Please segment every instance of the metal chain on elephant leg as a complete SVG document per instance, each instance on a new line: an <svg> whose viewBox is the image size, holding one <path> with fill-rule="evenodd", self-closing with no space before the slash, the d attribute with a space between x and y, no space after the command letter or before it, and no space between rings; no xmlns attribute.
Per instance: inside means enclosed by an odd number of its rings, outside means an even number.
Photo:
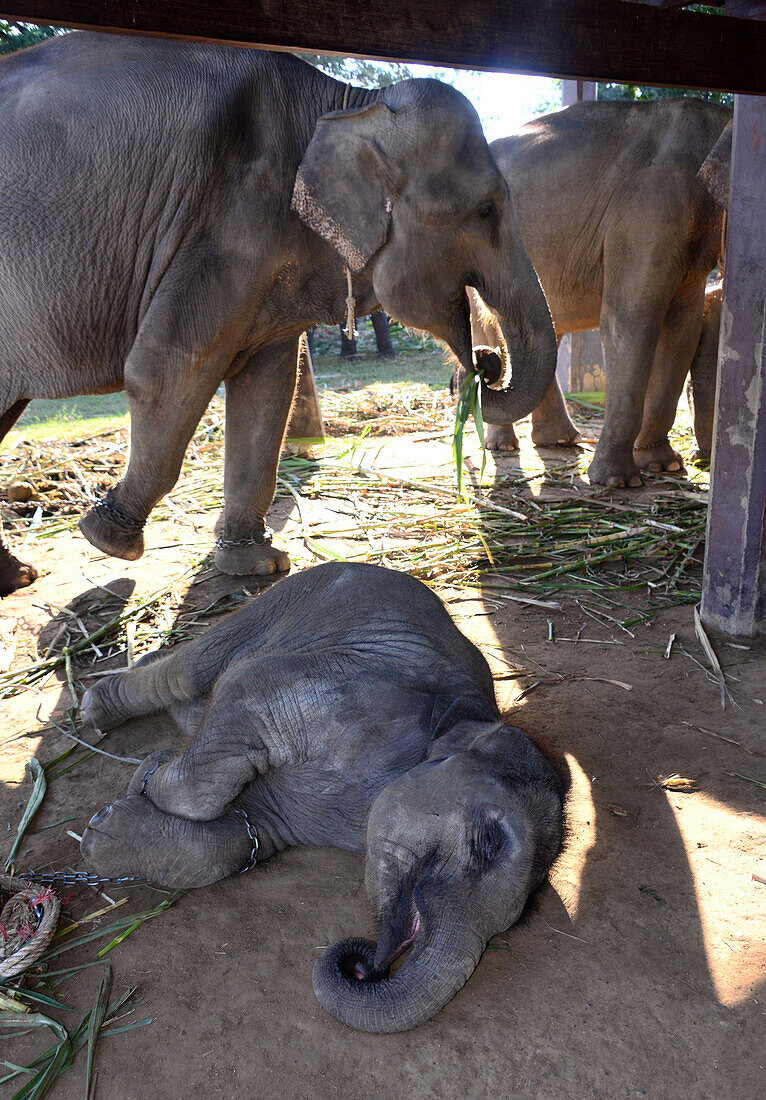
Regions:
<svg viewBox="0 0 766 1100"><path fill-rule="evenodd" d="M93 508L93 512L105 514L114 525L131 534L143 530L146 521L136 519L127 514L114 503L113 489L109 489L106 494Z"/></svg>
<svg viewBox="0 0 766 1100"><path fill-rule="evenodd" d="M96 887L102 884L112 884L139 883L145 880L131 876L111 877L84 871L39 872L29 869L22 872L16 872L16 877L43 885L62 885L75 886L80 885ZM243 874L256 865L259 846L257 832L244 809L240 807L233 807L235 813L243 818L251 848L247 862L238 873Z"/></svg>
<svg viewBox="0 0 766 1100"><path fill-rule="evenodd" d="M59 872L38 872L31 870L26 870L22 872L16 872L17 877L30 880L43 885L83 885L96 887L102 884L109 884L138 883L144 880L130 876L114 877L107 877L95 873L83 871Z"/></svg>
<svg viewBox="0 0 766 1100"><path fill-rule="evenodd" d="M219 536L215 541L214 545L215 549L229 549L237 547L264 545L271 545L273 537L273 530L265 525L261 535L239 539L229 539L224 536Z"/></svg>
<svg viewBox="0 0 766 1100"><path fill-rule="evenodd" d="M250 821L245 811L240 807L235 807L235 812L243 817L247 831L251 844L251 852L247 863L238 873L243 874L252 868L256 864L259 845L257 834L255 828Z"/></svg>
<svg viewBox="0 0 766 1100"><path fill-rule="evenodd" d="M639 451L656 449L670 444L667 438L648 444L636 445L633 447L633 451Z"/></svg>

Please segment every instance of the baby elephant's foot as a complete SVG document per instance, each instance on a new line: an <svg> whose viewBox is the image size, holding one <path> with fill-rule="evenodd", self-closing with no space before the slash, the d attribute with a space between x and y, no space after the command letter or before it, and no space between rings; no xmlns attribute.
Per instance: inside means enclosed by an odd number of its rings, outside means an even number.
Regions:
<svg viewBox="0 0 766 1100"><path fill-rule="evenodd" d="M665 472L678 473L683 473L684 469L682 456L672 448L669 442L666 438L657 442L642 445L639 440L636 444L633 453L636 464L640 469L653 473Z"/></svg>
<svg viewBox="0 0 766 1100"><path fill-rule="evenodd" d="M519 450L519 443L512 425L501 425L491 424L486 426L486 430L485 439L487 448L494 451L505 452L513 452Z"/></svg>
<svg viewBox="0 0 766 1100"><path fill-rule="evenodd" d="M132 561L141 557L144 551L143 525L145 521L136 519L117 506L110 490L107 494L106 499L92 508L79 520L79 528L86 539L97 548L112 556Z"/></svg>
<svg viewBox="0 0 766 1100"><path fill-rule="evenodd" d="M120 682L125 674L119 673L100 680L85 692L80 704L80 716L84 724L100 730L106 730L119 726L132 715L120 704L119 695Z"/></svg>
<svg viewBox="0 0 766 1100"><path fill-rule="evenodd" d="M602 485L613 488L637 488L643 486L643 480L635 463L631 457L617 456L600 456L597 452L588 469L588 476L591 484Z"/></svg>
<svg viewBox="0 0 766 1100"><path fill-rule="evenodd" d="M271 536L266 534L261 542L256 539L236 540L221 536L216 540L215 565L223 573L229 575L267 575L290 571L290 558L286 551L278 546L272 544Z"/></svg>
<svg viewBox="0 0 766 1100"><path fill-rule="evenodd" d="M194 822L162 813L149 800L138 795L130 795L106 806L92 817L82 837L81 850L86 863L97 874L109 878L127 877L171 888L193 888L208 885L246 868L251 864L253 844L245 819L233 810L212 822Z"/></svg>

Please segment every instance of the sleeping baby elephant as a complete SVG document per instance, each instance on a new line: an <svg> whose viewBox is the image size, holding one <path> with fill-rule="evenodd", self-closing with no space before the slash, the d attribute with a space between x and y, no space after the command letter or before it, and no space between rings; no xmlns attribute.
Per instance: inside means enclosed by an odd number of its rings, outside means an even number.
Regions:
<svg viewBox="0 0 766 1100"><path fill-rule="evenodd" d="M457 629L440 601L426 586L406 574L363 564L333 563L306 570L279 583L197 639L164 655L142 659L132 670L101 681L83 699L83 710L92 724L105 729L137 715L167 710L192 739L180 755L154 753L139 767L125 796L93 816L81 846L87 863L103 876L130 875L170 887L199 887L247 869L291 845L328 845L366 852L366 884L379 918L379 941L347 940L329 949L314 967L314 990L326 1011L350 1026L372 1032L403 1031L429 1019L453 997L474 970L489 938L515 923L561 846L563 786L558 774L524 732L501 721L486 659ZM389 965L409 948L409 960L391 977Z"/></svg>

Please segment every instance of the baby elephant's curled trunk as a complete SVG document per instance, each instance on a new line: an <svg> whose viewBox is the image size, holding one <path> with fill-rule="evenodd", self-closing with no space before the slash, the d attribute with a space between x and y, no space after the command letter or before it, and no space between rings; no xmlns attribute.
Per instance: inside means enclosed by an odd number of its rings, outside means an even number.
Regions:
<svg viewBox="0 0 766 1100"><path fill-rule="evenodd" d="M336 1019L354 1029L375 1033L395 1033L413 1028L430 1019L444 1007L467 981L478 963L485 946L484 940L468 930L456 936L454 930L433 933L421 950L415 949L402 967L390 978L387 970L376 971L374 964L376 944L363 939L347 939L332 946L316 962L313 974L313 989L322 1007Z"/></svg>

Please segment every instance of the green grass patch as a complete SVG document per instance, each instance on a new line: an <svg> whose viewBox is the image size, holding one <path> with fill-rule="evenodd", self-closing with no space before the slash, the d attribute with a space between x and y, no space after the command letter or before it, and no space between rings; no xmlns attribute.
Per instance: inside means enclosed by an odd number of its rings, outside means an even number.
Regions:
<svg viewBox="0 0 766 1100"><path fill-rule="evenodd" d="M128 425L128 404L125 392L111 394L77 397L58 400L33 400L5 440L5 446L13 446L17 440L35 441L55 438L66 439L85 437L110 428Z"/></svg>
<svg viewBox="0 0 766 1100"><path fill-rule="evenodd" d="M603 407L605 400L605 391L591 391L593 392L571 393L565 394L566 400L592 407Z"/></svg>
<svg viewBox="0 0 766 1100"><path fill-rule="evenodd" d="M433 389L445 389L449 383L452 368L446 361L448 353L444 347L427 335L413 332L394 322L390 323L391 338L397 353L395 359L378 356L372 324L365 318L358 320L357 357L352 359L340 359L340 334L337 326L317 326L315 331L313 363L319 387L334 390L355 389L375 383L423 383Z"/></svg>

